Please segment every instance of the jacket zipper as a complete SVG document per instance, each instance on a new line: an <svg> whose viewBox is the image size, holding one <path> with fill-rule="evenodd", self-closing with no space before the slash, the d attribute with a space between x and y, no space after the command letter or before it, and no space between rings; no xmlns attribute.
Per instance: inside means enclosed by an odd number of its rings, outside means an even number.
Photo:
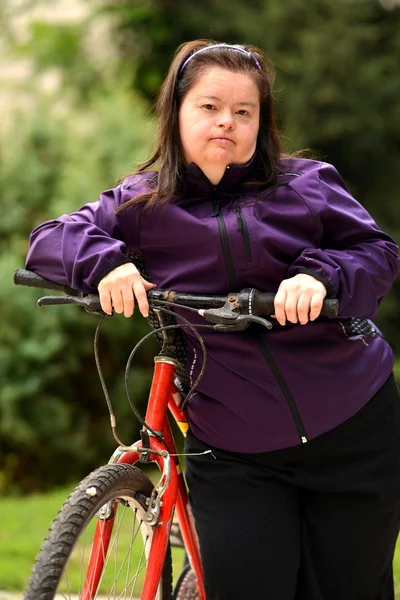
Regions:
<svg viewBox="0 0 400 600"><path fill-rule="evenodd" d="M257 344L272 371L279 386L284 395L290 410L299 436L302 443L307 443L308 441L307 434L295 401L290 390L285 381L266 343L263 339L259 338Z"/></svg>
<svg viewBox="0 0 400 600"><path fill-rule="evenodd" d="M239 232L241 232L246 260L248 263L252 262L252 254L248 226L244 215L240 207L235 210L237 219L237 228Z"/></svg>
<svg viewBox="0 0 400 600"><path fill-rule="evenodd" d="M213 186L213 209L212 216L217 218L218 225L225 263L227 269L229 285L231 290L236 291L238 286L234 266L230 249L228 236L224 219L220 212L220 207L219 202L216 196L216 190Z"/></svg>
<svg viewBox="0 0 400 600"><path fill-rule="evenodd" d="M284 379L266 343L262 339L258 339L257 343L273 374L277 383L283 394L288 404L296 428L300 439L302 443L306 443L308 440L304 425L294 399L289 388ZM218 199L216 195L216 188L213 187L212 203L213 209L212 216L217 218L221 242L223 250L224 258L228 274L229 285L231 290L237 290L238 288L234 266L229 244L229 240L223 215L220 214L220 207ZM240 210L241 216L241 227L244 221L248 238L248 228L244 218ZM239 219L238 212L236 217Z"/></svg>

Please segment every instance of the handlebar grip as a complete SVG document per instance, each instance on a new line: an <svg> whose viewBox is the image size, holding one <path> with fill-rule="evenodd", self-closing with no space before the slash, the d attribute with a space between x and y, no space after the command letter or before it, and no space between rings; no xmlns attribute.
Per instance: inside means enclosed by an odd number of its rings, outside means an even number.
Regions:
<svg viewBox="0 0 400 600"><path fill-rule="evenodd" d="M17 269L14 273L14 284L45 289L55 290L64 292L71 295L75 295L79 294L79 292L68 286L56 283L50 280L44 278L32 271L27 270L23 269Z"/></svg>
<svg viewBox="0 0 400 600"><path fill-rule="evenodd" d="M264 293L255 291L252 301L252 313L255 315L271 315L275 313L274 304L275 293ZM330 298L324 300L323 306L321 311L321 315L331 317L337 316L339 308L339 304L337 299L328 299Z"/></svg>

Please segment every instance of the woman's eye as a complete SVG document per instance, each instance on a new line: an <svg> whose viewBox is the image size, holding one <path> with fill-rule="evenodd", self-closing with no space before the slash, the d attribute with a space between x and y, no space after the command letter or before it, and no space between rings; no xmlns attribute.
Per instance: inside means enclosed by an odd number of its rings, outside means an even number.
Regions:
<svg viewBox="0 0 400 600"><path fill-rule="evenodd" d="M214 105L210 104L206 104L202 106L204 107L202 108L205 108L207 110L211 110L215 108Z"/></svg>
<svg viewBox="0 0 400 600"><path fill-rule="evenodd" d="M241 109L243 110L239 110L238 113L239 114L243 116L249 116L249 112L247 110Z"/></svg>

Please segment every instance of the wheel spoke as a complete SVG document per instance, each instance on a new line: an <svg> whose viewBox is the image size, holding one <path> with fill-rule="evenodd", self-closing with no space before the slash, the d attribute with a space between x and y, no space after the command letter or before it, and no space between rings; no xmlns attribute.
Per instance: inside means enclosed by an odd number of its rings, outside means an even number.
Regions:
<svg viewBox="0 0 400 600"><path fill-rule="evenodd" d="M66 576L66 580L68 593L68 597L67 600L70 599L71 595L71 593L69 585L68 573L67 570L65 574Z"/></svg>
<svg viewBox="0 0 400 600"><path fill-rule="evenodd" d="M139 574L147 563L147 561L145 561L141 567L137 569L136 573L135 574L131 579L128 585L128 587L130 586L133 581L134 583L132 590L132 597L135 590L136 582L137 584L137 579ZM143 546L143 547L139 560L139 565L141 564L143 553L147 554L146 553L145 550L145 546L147 542L147 538Z"/></svg>
<svg viewBox="0 0 400 600"><path fill-rule="evenodd" d="M120 575L126 562L127 558L131 556L132 551L133 543L136 537L137 533L132 536L128 549L126 550L124 559L123 559L119 569L114 578L114 584L112 588L111 587L111 592L115 591L114 592L114 598L116 593L116 585L118 581ZM134 522L135 523L137 515L137 511L133 511L132 520L134 526ZM123 593L126 592L127 587L125 581L125 585ZM115 554L117 554L118 550L118 542L116 547L117 551ZM117 556L116 556L115 562L117 565ZM138 529L139 531L140 526L142 522L140 522ZM129 573L129 569L127 572L127 578ZM117 598L121 598L121 594L120 596Z"/></svg>
<svg viewBox="0 0 400 600"><path fill-rule="evenodd" d="M128 587L128 580L130 569L130 568L132 553L133 540L135 536L134 534L135 524L135 519L132 519L132 531L131 540L132 540L129 548L128 563L126 574L125 583L125 592L127 591ZM125 594L125 600L126 600L126 592ZM136 510L135 512L135 517L136 515Z"/></svg>

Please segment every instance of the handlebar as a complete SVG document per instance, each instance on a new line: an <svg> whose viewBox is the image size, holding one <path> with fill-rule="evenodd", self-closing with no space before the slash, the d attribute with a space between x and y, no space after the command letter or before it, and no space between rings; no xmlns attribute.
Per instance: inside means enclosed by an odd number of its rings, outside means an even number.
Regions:
<svg viewBox="0 0 400 600"><path fill-rule="evenodd" d="M39 275L35 272L24 269L17 269L14 273L14 284L45 289L60 291L72 296L76 296L80 294L77 290L65 285L58 284L50 280L44 278Z"/></svg>
<svg viewBox="0 0 400 600"><path fill-rule="evenodd" d="M274 302L275 294L260 292L253 288L247 288L237 292L224 295L190 294L164 289L153 289L147 293L149 302L152 306L156 306L165 303L198 309L199 313L207 320L220 325L222 330L225 327L230 329L233 322L240 320L245 316L246 321L264 322L259 324L265 324L269 322L259 318L258 315L269 315L274 314ZM98 294L86 294L64 285L58 284L42 277L34 272L22 269L17 269L14 274L14 284L61 291L67 296L47 296L38 300L38 306L62 304L77 304L83 306L88 312L103 313ZM331 317L337 316L339 308L337 299L324 299L321 315Z"/></svg>

